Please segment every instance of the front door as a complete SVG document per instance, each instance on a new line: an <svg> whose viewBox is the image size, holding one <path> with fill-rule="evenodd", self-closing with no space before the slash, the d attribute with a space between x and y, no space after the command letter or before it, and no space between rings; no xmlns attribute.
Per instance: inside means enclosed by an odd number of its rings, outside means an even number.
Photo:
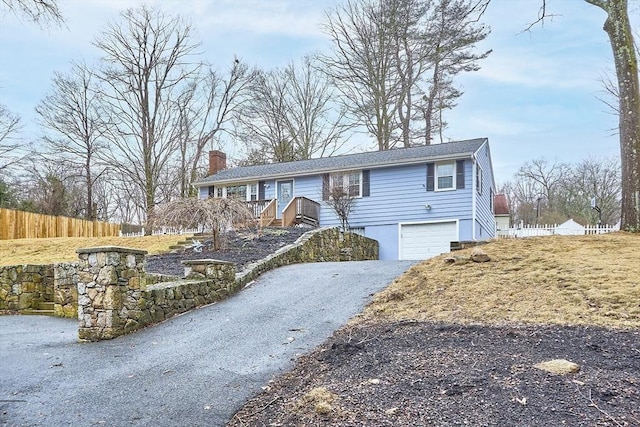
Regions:
<svg viewBox="0 0 640 427"><path fill-rule="evenodd" d="M277 189L277 218L282 218L282 212L287 205L293 197L293 180L288 180L286 181L278 181L276 191Z"/></svg>

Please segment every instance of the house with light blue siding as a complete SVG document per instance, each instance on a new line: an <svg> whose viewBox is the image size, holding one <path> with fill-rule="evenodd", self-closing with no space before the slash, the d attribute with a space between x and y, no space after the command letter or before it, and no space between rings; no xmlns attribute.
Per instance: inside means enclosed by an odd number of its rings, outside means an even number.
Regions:
<svg viewBox="0 0 640 427"><path fill-rule="evenodd" d="M340 220L331 206L331 193L337 188L354 200L348 222L350 229L378 241L380 246L380 259L424 259L449 251L452 242L487 240L494 237L496 227L493 209L495 186L488 139L480 138L439 144L273 164L226 168L226 155L218 151L210 152L210 168L208 176L194 183L201 197L235 197L248 202L263 225L280 226L306 225L313 226L340 226Z"/></svg>

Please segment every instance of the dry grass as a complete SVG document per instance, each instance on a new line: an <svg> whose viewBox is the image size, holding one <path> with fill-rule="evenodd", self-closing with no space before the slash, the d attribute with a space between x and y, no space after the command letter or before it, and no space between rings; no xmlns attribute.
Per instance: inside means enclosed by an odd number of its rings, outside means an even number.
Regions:
<svg viewBox="0 0 640 427"><path fill-rule="evenodd" d="M627 328L640 328L640 236L626 233L613 233L596 236L558 236L494 241L481 247L493 260L486 263L445 264L444 255L421 263L413 267L377 296L359 319L363 320L429 320L462 323L502 324L508 322L542 324L585 324ZM454 253L469 257L471 249Z"/></svg>
<svg viewBox="0 0 640 427"><path fill-rule="evenodd" d="M188 236L172 235L160 235L156 236L134 237L73 238L18 239L8 240L0 240L0 265L41 264L63 261L73 261L78 259L76 249L99 246L121 246L146 250L151 254L155 254L168 251L169 247L186 238Z"/></svg>
<svg viewBox="0 0 640 427"><path fill-rule="evenodd" d="M341 411L335 407L340 397L323 387L318 387L309 391L296 401L293 407L293 410L302 415L315 415L327 416L333 413L339 414Z"/></svg>

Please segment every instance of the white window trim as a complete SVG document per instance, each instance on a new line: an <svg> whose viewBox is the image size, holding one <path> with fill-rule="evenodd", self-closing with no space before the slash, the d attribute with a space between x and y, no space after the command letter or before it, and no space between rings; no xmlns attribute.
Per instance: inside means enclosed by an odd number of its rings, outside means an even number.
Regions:
<svg viewBox="0 0 640 427"><path fill-rule="evenodd" d="M435 163L434 168L434 191L438 192L439 191L452 191L456 190L457 186L456 180L457 176L456 161L451 161L449 162L443 162ZM439 188L438 171L438 167L443 165L452 165L452 186L445 188Z"/></svg>
<svg viewBox="0 0 640 427"><path fill-rule="evenodd" d="M476 172L475 176L476 184L476 190L479 195L482 195L483 187L483 171L479 164L477 162L476 165Z"/></svg>
<svg viewBox="0 0 640 427"><path fill-rule="evenodd" d="M349 175L355 174L359 174L359 186L358 195L352 198L362 198L363 190L363 174L361 169L360 171L354 170L350 170L352 171L337 172L329 174L329 198L331 198L331 191L334 187L334 175L342 175L343 184L342 188L349 188Z"/></svg>
<svg viewBox="0 0 640 427"><path fill-rule="evenodd" d="M246 186L245 197L245 201L251 201L251 185L256 185L256 200L257 200L259 189L257 188L258 184L258 182L249 182L251 183L242 184L230 185L226 185L222 187L215 187L217 188L221 188L222 190L222 197L220 198L228 198L227 189L229 187L236 187L244 185ZM214 191L214 197L218 197L217 196Z"/></svg>

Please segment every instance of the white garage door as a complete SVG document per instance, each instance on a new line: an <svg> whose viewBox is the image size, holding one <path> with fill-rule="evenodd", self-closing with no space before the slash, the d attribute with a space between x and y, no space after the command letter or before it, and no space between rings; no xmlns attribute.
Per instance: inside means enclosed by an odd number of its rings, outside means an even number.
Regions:
<svg viewBox="0 0 640 427"><path fill-rule="evenodd" d="M413 224L401 225L400 252L400 259L407 260L420 260L430 258L450 251L450 243L457 240L457 222L443 222L441 223Z"/></svg>

